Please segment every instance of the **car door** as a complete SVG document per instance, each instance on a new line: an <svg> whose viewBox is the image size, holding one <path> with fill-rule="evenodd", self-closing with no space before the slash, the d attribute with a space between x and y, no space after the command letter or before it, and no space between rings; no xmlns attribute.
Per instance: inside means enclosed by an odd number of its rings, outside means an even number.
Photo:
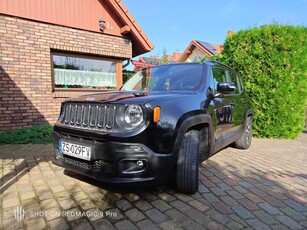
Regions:
<svg viewBox="0 0 307 230"><path fill-rule="evenodd" d="M243 127L244 116L245 106L245 99L242 95L243 87L240 77L235 71L231 70L228 71L229 75L229 81L234 83L235 87L235 91L230 95L229 96L231 99L233 106L232 116L233 120L232 126L230 131L234 133L238 131L239 129Z"/></svg>
<svg viewBox="0 0 307 230"><path fill-rule="evenodd" d="M229 72L227 68L223 68L223 66L216 65L211 68L211 77L213 93L215 95L212 101L214 108L215 121L216 125L215 138L216 143L223 141L231 132L233 125L233 112L235 104L233 97L229 95L219 94L217 90L217 86L219 82L230 82Z"/></svg>

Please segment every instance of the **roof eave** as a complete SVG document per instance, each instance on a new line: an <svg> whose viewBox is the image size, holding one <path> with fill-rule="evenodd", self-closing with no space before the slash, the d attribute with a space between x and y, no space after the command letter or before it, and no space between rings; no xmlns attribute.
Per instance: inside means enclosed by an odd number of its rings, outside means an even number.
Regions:
<svg viewBox="0 0 307 230"><path fill-rule="evenodd" d="M152 43L135 20L128 10L121 1L122 0L108 0L109 2L113 7L116 11L119 17L123 22L124 24L130 28L130 31L128 32L131 37L133 45L132 50L133 48L133 57L137 56L150 51L153 50L154 46ZM125 33L127 33L127 30L124 30Z"/></svg>

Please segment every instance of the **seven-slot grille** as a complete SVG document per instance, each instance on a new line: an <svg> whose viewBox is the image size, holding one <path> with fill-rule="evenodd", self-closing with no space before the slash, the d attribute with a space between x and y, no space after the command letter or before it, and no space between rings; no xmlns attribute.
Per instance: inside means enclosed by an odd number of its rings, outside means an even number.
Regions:
<svg viewBox="0 0 307 230"><path fill-rule="evenodd" d="M115 112L116 107L111 105L83 104L65 104L63 109L63 113L61 123L69 126L87 129L109 130L113 128L114 124Z"/></svg>

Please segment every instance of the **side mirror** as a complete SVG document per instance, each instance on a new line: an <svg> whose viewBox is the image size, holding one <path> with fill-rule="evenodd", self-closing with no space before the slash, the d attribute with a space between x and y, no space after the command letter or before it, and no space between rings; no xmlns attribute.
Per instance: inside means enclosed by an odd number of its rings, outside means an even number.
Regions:
<svg viewBox="0 0 307 230"><path fill-rule="evenodd" d="M217 92L219 93L226 94L230 94L235 92L236 86L235 88L235 83L233 82L219 82L217 85Z"/></svg>

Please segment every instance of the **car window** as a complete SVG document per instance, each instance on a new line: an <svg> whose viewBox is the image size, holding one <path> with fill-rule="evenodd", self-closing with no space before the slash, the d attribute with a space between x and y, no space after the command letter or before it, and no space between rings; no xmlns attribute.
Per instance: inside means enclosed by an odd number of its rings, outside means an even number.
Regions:
<svg viewBox="0 0 307 230"><path fill-rule="evenodd" d="M153 67L144 68L127 81L121 89L125 91L132 90L150 90L154 91L185 90L197 90L201 87L203 80L203 65L199 64L176 64L172 65L164 65Z"/></svg>
<svg viewBox="0 0 307 230"><path fill-rule="evenodd" d="M212 68L213 84L212 86L215 92L217 89L217 84L220 82L227 82L227 71L225 69L219 68Z"/></svg>
<svg viewBox="0 0 307 230"><path fill-rule="evenodd" d="M235 91L234 94L238 94L241 93L241 86L238 75L234 72L233 71L229 71L229 81L234 83L236 88L235 87Z"/></svg>

